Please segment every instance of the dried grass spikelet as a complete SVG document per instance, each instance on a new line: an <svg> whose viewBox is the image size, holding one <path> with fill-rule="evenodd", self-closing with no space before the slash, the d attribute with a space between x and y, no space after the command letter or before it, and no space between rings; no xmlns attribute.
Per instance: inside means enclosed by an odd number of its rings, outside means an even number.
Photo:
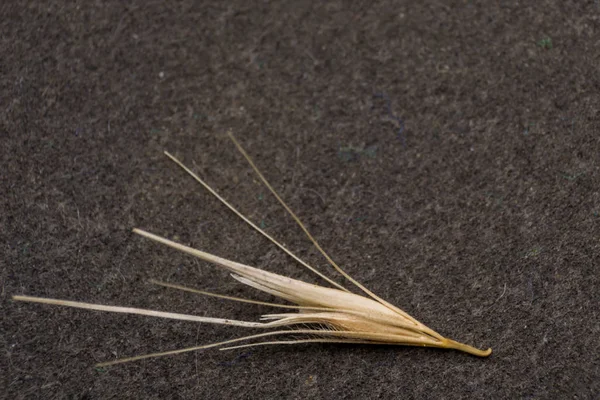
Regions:
<svg viewBox="0 0 600 400"><path fill-rule="evenodd" d="M219 266L229 271L234 279L244 284L287 301L295 305L270 303L210 293L183 286L151 280L151 283L200 294L237 301L289 309L290 312L263 315L260 322L253 322L149 310L26 296L13 296L14 300L49 304L94 310L143 315L173 319L254 328L274 328L274 330L217 343L114 360L99 364L103 366L153 357L175 354L218 346L222 350L253 346L310 343L352 343L419 346L458 350L477 356L490 356L492 349L482 350L446 338L426 326L395 306L380 298L350 276L335 263L321 247L298 218L270 185L241 146L229 131L228 135L264 184L293 218L315 246L337 272L362 291L364 295L355 294L303 261L238 211L195 174L169 153L164 153L181 167L218 199L247 223L302 265L329 283L332 287L319 286L225 259L169 240L139 229L133 229L135 233ZM275 336L293 335L293 340L270 340L240 344L236 343ZM289 329L300 324L301 329Z"/></svg>

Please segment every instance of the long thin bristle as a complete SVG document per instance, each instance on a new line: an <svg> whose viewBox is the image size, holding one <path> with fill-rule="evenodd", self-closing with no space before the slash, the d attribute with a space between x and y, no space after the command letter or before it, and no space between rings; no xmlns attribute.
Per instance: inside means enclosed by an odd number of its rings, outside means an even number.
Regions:
<svg viewBox="0 0 600 400"><path fill-rule="evenodd" d="M219 350L223 351L230 350L253 347L261 346L274 345L292 345L312 343L350 344L375 344L372 342L361 340L349 340L327 339L302 339L300 340L278 341L270 341L253 343L219 348ZM387 344L385 343L375 343L378 344ZM391 345L394 343L386 343Z"/></svg>
<svg viewBox="0 0 600 400"><path fill-rule="evenodd" d="M345 287L336 282L311 266L297 256L255 224L235 208L199 177L175 157L165 150L164 154L168 156L173 161L191 176L215 197L232 211L245 222L258 232L269 240L291 257L306 268L308 269L337 288L344 291L349 291Z"/></svg>
<svg viewBox="0 0 600 400"><path fill-rule="evenodd" d="M112 361L104 362L96 364L97 367L102 367L150 358L156 358L171 355L217 347L228 344L243 341L278 335L297 334L315 334L320 333L323 331L306 329L307 330L283 330L267 332L245 336L220 342L174 350L124 358Z"/></svg>
<svg viewBox="0 0 600 400"><path fill-rule="evenodd" d="M232 131L226 132L238 150L243 156L262 182L295 221L315 247L325 258L332 267L345 278L369 296L391 310L416 323L422 325L418 321L402 310L376 295L342 269L324 250L308 230L304 224L279 195L267 180L241 145L234 136Z"/></svg>
<svg viewBox="0 0 600 400"><path fill-rule="evenodd" d="M252 304L269 306L270 307L286 308L291 309L305 309L303 308L313 309L310 307L304 307L300 306L266 302L254 300L219 294L214 293L200 290L180 285L163 282L152 279L148 282L161 286L176 289L202 295L234 301Z"/></svg>
<svg viewBox="0 0 600 400"><path fill-rule="evenodd" d="M234 320L230 319L206 317L168 312L128 307L113 306L72 301L28 296L13 296L12 299L16 301L32 302L46 304L56 305L82 309L119 313L140 315L171 319L225 325L231 325L252 328L259 328L268 327L272 325L256 322Z"/></svg>

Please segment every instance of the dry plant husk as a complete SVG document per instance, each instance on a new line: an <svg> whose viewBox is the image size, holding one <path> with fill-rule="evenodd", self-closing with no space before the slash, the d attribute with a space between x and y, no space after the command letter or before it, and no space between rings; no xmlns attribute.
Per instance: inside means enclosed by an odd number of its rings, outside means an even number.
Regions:
<svg viewBox="0 0 600 400"><path fill-rule="evenodd" d="M303 266L319 276L333 287L319 286L222 258L172 241L140 229L132 230L137 234L221 267L229 271L234 279L246 285L284 300L293 304L279 304L252 300L212 293L180 285L151 280L152 283L167 287L230 300L288 309L288 312L263 315L260 322L215 318L151 310L28 296L13 296L14 300L49 304L102 311L142 315L188 321L273 330L216 343L119 359L97 364L102 366L216 347L223 350L254 346L311 343L349 343L417 346L459 350L476 356L485 357L491 355L492 349L483 350L446 338L423 324L404 311L377 296L349 275L330 258L299 219L275 191L231 133L227 134L264 184L293 218L311 241L337 272L362 292L361 295L353 293L345 287L303 261L238 211L193 172L168 152L164 153L232 211ZM290 340L257 340L276 336L294 338Z"/></svg>

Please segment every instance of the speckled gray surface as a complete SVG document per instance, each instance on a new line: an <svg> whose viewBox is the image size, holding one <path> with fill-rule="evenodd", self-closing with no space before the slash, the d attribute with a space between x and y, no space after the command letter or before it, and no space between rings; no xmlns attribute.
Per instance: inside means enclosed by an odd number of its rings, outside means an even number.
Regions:
<svg viewBox="0 0 600 400"><path fill-rule="evenodd" d="M1 259L0 386L9 399L204 398L413 398L592 399L600 389L597 293L600 240L599 114L600 6L595 2L502 2L502 6L470 1L380 2L365 6L342 2L163 2L3 2L0 8L0 125ZM237 284L221 270L133 235L130 228L138 226L228 258L319 283L220 205L161 154L166 149L179 156L241 210L311 262L326 270L325 264L256 179L223 133L231 128L266 175L336 261L374 291L446 336L495 352L486 360L455 352L413 348L334 345L259 348L227 352L205 351L95 370L94 362L222 340L248 333L241 330L11 302L12 294L25 294L254 320L269 309L196 296L149 285L147 279L155 278L225 293L269 299Z"/></svg>

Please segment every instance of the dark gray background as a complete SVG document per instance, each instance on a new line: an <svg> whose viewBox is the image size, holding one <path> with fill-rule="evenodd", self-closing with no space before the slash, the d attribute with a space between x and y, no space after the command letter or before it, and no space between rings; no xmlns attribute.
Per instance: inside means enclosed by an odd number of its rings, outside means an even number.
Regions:
<svg viewBox="0 0 600 400"><path fill-rule="evenodd" d="M1 327L1 385L7 398L85 399L108 398L520 398L524 399L591 398L599 392L598 257L600 246L599 109L600 4L596 1L491 2L487 1L306 2L199 2L183 1L82 2L4 1L0 7L0 158ZM272 309L196 296L147 284L150 277L228 294L270 299L236 283L219 269L133 235L130 228L140 227L234 260L321 284L235 217L161 154L166 149L176 154L257 223L323 270L331 271L248 168L224 133L231 128L270 180L338 263L372 290L448 337L495 351L487 360L457 352L403 347L313 345L199 352L96 370L94 362L229 339L252 331L12 302L11 295L25 294L253 320Z"/></svg>

